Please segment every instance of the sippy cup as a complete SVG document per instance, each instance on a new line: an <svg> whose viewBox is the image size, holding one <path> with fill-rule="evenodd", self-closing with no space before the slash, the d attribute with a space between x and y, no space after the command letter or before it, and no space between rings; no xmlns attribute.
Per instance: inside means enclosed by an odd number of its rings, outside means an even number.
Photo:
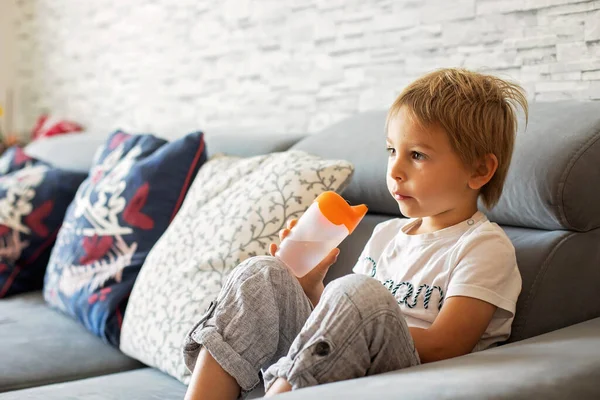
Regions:
<svg viewBox="0 0 600 400"><path fill-rule="evenodd" d="M351 207L340 195L332 191L326 191L318 196L307 210L301 217L298 222L283 241L275 255L287 265L298 278L305 275L320 262L324 259L331 250L339 245L357 226L367 212L367 206L363 204Z"/></svg>

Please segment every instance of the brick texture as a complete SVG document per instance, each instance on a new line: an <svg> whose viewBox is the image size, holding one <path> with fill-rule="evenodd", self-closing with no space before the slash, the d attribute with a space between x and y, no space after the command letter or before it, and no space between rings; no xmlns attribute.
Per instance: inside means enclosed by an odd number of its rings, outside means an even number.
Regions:
<svg viewBox="0 0 600 400"><path fill-rule="evenodd" d="M440 67L461 66L519 81L526 88L530 99L543 100L600 98L600 1L554 0L397 0L225 0L218 2L203 0L105 0L83 1L59 0L16 0L14 23L16 46L17 123L26 128L32 125L35 117L44 109L78 120L93 130L107 131L119 127L140 131L156 131L168 136L203 127L234 126L280 132L313 132L357 112L388 107L405 85L421 74Z"/></svg>

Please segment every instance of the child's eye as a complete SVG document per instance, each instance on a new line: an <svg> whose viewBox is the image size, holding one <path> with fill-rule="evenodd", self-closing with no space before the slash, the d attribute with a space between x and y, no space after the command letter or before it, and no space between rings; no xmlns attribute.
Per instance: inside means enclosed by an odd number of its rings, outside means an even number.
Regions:
<svg viewBox="0 0 600 400"><path fill-rule="evenodd" d="M419 161L426 159L426 156L424 154L414 151L411 154L412 158Z"/></svg>
<svg viewBox="0 0 600 400"><path fill-rule="evenodd" d="M391 147L387 147L387 149L386 149L390 156L394 154L392 153L395 152L395 149Z"/></svg>

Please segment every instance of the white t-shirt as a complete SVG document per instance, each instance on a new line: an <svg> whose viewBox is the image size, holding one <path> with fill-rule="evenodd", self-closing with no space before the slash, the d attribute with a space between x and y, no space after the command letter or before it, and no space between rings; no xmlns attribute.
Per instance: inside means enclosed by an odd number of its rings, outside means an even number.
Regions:
<svg viewBox="0 0 600 400"><path fill-rule="evenodd" d="M517 266L514 246L501 228L495 223L490 222L484 214L478 211L470 219L449 227L430 233L411 235L406 233L414 226L421 223L420 218L410 219L394 219L378 224L353 269L357 273L371 276L382 282L397 299L409 327L427 328L431 326L446 298L460 295L484 300L498 307L489 325L472 352L483 350L509 337L517 299L522 286L521 276Z"/></svg>

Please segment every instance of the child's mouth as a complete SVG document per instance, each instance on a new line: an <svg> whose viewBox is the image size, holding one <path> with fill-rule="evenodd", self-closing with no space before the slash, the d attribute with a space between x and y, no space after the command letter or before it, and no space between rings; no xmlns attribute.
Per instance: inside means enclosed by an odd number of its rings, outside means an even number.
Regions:
<svg viewBox="0 0 600 400"><path fill-rule="evenodd" d="M412 198L409 196L404 196L400 194L395 193L394 196L396 200L406 200Z"/></svg>

